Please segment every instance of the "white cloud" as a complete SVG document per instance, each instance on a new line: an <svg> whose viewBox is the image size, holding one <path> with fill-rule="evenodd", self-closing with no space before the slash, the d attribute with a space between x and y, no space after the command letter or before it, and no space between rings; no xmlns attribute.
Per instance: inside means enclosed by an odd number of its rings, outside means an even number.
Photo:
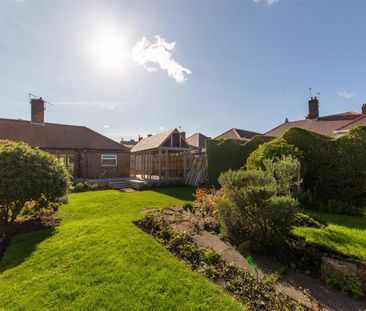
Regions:
<svg viewBox="0 0 366 311"><path fill-rule="evenodd" d="M159 129L160 130L164 130L164 126L160 126Z"/></svg>
<svg viewBox="0 0 366 311"><path fill-rule="evenodd" d="M267 2L268 6L272 5L280 1L278 0L253 0L256 2Z"/></svg>
<svg viewBox="0 0 366 311"><path fill-rule="evenodd" d="M150 42L145 36L139 41L135 45L132 52L132 57L134 61L138 64L142 66L149 72L157 71L157 65L159 65L161 69L167 71L169 77L173 78L177 83L182 83L187 80L187 75L191 74L191 70L188 69L182 66L175 61L172 56L172 52L174 51L176 43L174 42L168 42L163 38L162 39L159 35L155 36L156 42L154 43Z"/></svg>
<svg viewBox="0 0 366 311"><path fill-rule="evenodd" d="M109 127L111 126L107 125L102 126L105 128L111 128Z"/></svg>
<svg viewBox="0 0 366 311"><path fill-rule="evenodd" d="M357 94L352 92L343 91L339 91L338 90L337 95L345 98L350 99L355 96L357 96Z"/></svg>

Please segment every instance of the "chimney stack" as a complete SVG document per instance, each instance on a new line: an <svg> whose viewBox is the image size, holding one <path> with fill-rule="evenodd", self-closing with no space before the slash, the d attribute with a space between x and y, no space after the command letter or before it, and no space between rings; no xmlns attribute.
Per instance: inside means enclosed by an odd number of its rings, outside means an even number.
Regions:
<svg viewBox="0 0 366 311"><path fill-rule="evenodd" d="M33 98L31 100L31 122L33 123L44 124L44 116L45 104L41 96L39 99Z"/></svg>
<svg viewBox="0 0 366 311"><path fill-rule="evenodd" d="M315 119L319 118L319 102L316 96L315 97L311 97L308 103L309 105L309 115L308 113L307 119Z"/></svg>
<svg viewBox="0 0 366 311"><path fill-rule="evenodd" d="M366 114L366 104L363 104L362 107L362 113L363 115Z"/></svg>

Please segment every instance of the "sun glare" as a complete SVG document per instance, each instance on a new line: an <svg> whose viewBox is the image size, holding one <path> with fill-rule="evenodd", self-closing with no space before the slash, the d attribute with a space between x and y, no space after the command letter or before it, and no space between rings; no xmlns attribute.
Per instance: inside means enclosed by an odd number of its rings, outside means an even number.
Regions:
<svg viewBox="0 0 366 311"><path fill-rule="evenodd" d="M112 32L107 32L105 31L100 33L95 37L91 46L94 59L98 62L100 66L104 68L115 69L119 69L122 67L128 56L127 49L123 36Z"/></svg>

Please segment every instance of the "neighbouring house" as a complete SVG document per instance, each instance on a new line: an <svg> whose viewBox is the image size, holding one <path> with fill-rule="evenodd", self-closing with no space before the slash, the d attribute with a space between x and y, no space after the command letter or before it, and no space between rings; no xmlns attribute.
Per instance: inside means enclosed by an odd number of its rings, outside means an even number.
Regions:
<svg viewBox="0 0 366 311"><path fill-rule="evenodd" d="M0 139L25 142L33 147L37 147L50 153L62 161L74 178L79 179L112 178L123 177L130 177L130 150L124 146L86 127L82 126L48 123L44 123L45 102L41 99L32 98L31 101L31 121L7 119L0 119Z"/></svg>
<svg viewBox="0 0 366 311"><path fill-rule="evenodd" d="M203 153L205 152L206 144L206 140L211 138L201 133L195 133L186 139L187 142L190 146L191 147L193 152Z"/></svg>
<svg viewBox="0 0 366 311"><path fill-rule="evenodd" d="M363 104L362 109L362 115L339 128L334 131L334 133L338 136L342 135L346 133L353 128L361 126L366 126L366 104Z"/></svg>
<svg viewBox="0 0 366 311"><path fill-rule="evenodd" d="M175 179L184 180L190 167L189 158L190 160L191 149L184 136L184 133L180 133L177 129L171 129L155 135L149 135L145 138L141 139L131 150L131 175L137 177L148 179Z"/></svg>
<svg viewBox="0 0 366 311"><path fill-rule="evenodd" d="M132 147L136 145L138 141L137 141L133 139L127 140L121 139L120 143L124 146L129 149L130 149L134 148Z"/></svg>
<svg viewBox="0 0 366 311"><path fill-rule="evenodd" d="M262 134L255 132L245 130L234 128L231 129L221 134L214 139L249 139L256 135L262 135Z"/></svg>
<svg viewBox="0 0 366 311"><path fill-rule="evenodd" d="M353 111L324 116L319 116L319 100L315 97L311 97L308 102L309 112L306 118L302 120L290 121L286 118L284 122L278 126L265 133L265 135L278 137L283 135L284 132L290 128L300 128L322 134L327 136L334 137L346 132L351 128L362 125L366 125L365 119L366 109L366 103L362 107L361 114Z"/></svg>

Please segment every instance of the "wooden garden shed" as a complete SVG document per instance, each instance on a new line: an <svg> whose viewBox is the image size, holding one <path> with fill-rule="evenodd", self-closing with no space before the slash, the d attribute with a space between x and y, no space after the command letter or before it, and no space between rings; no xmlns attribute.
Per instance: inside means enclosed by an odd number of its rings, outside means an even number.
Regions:
<svg viewBox="0 0 366 311"><path fill-rule="evenodd" d="M145 179L170 179L185 180L186 176L190 169L192 164L191 153L191 149L185 138L183 133L181 133L176 129L168 130L155 135L150 135L147 137L140 140L131 150L130 165L131 163L131 176L138 177Z"/></svg>

